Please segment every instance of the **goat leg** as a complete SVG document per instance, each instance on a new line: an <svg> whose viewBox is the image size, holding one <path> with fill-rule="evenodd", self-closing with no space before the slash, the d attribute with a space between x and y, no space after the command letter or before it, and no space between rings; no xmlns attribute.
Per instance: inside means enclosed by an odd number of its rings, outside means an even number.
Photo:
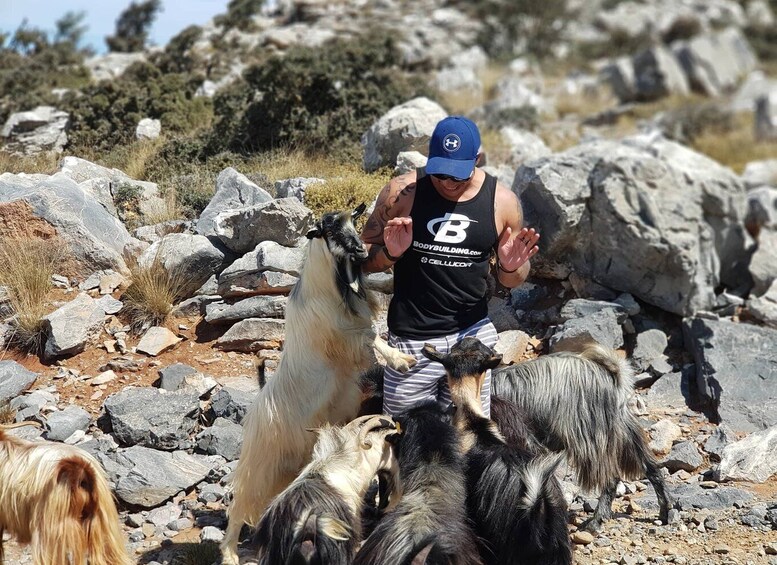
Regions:
<svg viewBox="0 0 777 565"><path fill-rule="evenodd" d="M608 484L602 491L598 500L597 506L592 517L583 523L581 529L591 532L595 532L601 529L603 522L612 517L612 504L616 495L617 483L617 478Z"/></svg>
<svg viewBox="0 0 777 565"><path fill-rule="evenodd" d="M664 524L668 524L669 518L669 509L678 507L677 501L668 494L664 478L654 461L646 461L646 476L654 488L660 508L659 514L659 518Z"/></svg>
<svg viewBox="0 0 777 565"><path fill-rule="evenodd" d="M393 369L402 373L406 372L415 365L417 361L414 356L403 353L397 349L388 345L379 335L376 335L373 344L374 348L385 358L387 364Z"/></svg>

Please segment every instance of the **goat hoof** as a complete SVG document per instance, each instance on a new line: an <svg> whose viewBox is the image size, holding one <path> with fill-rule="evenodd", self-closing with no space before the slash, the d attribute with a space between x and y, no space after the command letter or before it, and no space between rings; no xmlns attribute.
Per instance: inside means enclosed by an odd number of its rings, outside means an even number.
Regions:
<svg viewBox="0 0 777 565"><path fill-rule="evenodd" d="M594 518L592 517L582 523L579 529L592 533L596 533L601 530L602 526L602 520L598 518Z"/></svg>
<svg viewBox="0 0 777 565"><path fill-rule="evenodd" d="M399 354L395 360L394 365L394 369L402 373L406 372L416 365L417 360L414 356L403 354Z"/></svg>

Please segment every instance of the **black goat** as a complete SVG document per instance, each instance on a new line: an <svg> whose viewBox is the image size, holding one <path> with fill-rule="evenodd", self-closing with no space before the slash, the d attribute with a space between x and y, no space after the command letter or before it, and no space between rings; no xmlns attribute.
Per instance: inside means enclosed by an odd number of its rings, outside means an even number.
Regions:
<svg viewBox="0 0 777 565"><path fill-rule="evenodd" d="M395 423L389 416L366 416L355 420L343 427L325 426L319 430L319 436L313 451L313 459L290 485L274 499L259 522L255 537L259 546L261 565L349 565L361 540L361 516L362 502L371 480L378 471L398 472L392 445L385 440L398 432Z"/></svg>
<svg viewBox="0 0 777 565"><path fill-rule="evenodd" d="M627 360L620 358L616 353L593 342L577 345L573 350L555 353L492 371L491 393L515 403L524 413L539 442L551 451L564 452L575 471L578 483L586 490L597 490L601 492L596 510L584 527L592 531L598 530L604 520L609 519L618 479L633 480L646 476L655 489L660 507L660 519L666 524L670 507L674 504L666 489L665 482L645 441L642 429L627 404L633 393L633 372ZM510 426L497 408L491 416L500 428Z"/></svg>
<svg viewBox="0 0 777 565"><path fill-rule="evenodd" d="M460 451L458 433L450 422L450 413L438 402L424 402L394 417L402 431L396 446L396 454L399 465L399 480L402 495L395 509L387 514L364 543L354 559L354 565L481 565L476 539L466 519L466 495L464 474L464 459Z"/></svg>
<svg viewBox="0 0 777 565"><path fill-rule="evenodd" d="M451 397L456 407L454 423L461 433L463 447L466 452L467 501L469 513L481 542L481 555L485 563L496 565L567 565L572 562L571 545L566 525L567 507L559 483L553 474L560 461L560 456L539 456L528 448L533 443L525 426L514 422L510 430L514 434L509 445L493 422L483 415L480 397L485 372L498 366L502 358L476 339L466 338L452 347L449 354L441 354L432 346L427 344L422 351L425 356L442 364L446 369ZM513 409L512 414L520 419L519 410ZM502 408L508 409L508 401L501 401Z"/></svg>

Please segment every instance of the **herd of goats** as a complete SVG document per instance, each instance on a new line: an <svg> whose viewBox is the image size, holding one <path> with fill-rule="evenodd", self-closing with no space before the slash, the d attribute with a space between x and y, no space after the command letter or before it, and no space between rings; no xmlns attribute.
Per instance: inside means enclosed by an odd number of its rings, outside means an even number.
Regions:
<svg viewBox="0 0 777 565"><path fill-rule="evenodd" d="M609 517L618 481L647 477L656 491L663 522L674 503L628 403L633 391L633 373L627 361L593 342L499 369L501 356L474 338L465 338L443 354L427 344L422 353L446 368L453 406L426 401L394 417L382 415L382 369L373 363L373 347L397 370L407 370L415 361L385 343L372 329L377 300L365 286L360 266L367 255L353 223L364 208L324 215L307 235L309 242L300 278L288 298L284 350L275 376L259 392L245 419L242 453L232 478L228 528L221 547L224 565L239 564L237 549L243 525L251 526L261 565L353 565L492 564L559 565L573 562L566 503L554 471L565 457L582 488L602 492L595 511L584 527L594 531ZM31 548L33 565L130 565L110 487L98 462L78 447L50 442L29 442L7 432L11 428L31 422L0 427L0 564L4 530ZM481 387L487 370L492 370L491 418L485 418L480 400Z"/></svg>

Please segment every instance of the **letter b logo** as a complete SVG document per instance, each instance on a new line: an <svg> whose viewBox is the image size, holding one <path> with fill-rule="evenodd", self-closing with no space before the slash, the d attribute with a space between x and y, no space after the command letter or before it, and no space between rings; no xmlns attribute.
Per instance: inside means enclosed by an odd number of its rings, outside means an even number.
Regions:
<svg viewBox="0 0 777 565"><path fill-rule="evenodd" d="M461 214L452 213L448 213L443 217L430 220L427 225L427 229L434 237L434 241L444 243L457 244L463 242L466 238L466 230L472 222L468 217Z"/></svg>

